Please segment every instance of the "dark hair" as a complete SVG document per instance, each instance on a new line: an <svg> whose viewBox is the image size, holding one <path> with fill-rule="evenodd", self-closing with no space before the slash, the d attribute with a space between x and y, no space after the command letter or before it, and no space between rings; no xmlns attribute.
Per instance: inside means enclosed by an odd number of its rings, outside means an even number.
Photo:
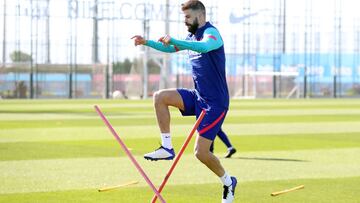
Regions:
<svg viewBox="0 0 360 203"><path fill-rule="evenodd" d="M194 10L199 10L203 12L204 15L206 12L205 6L204 5L201 1L197 0L190 0L186 2L182 4L181 4L183 12L185 10L191 9Z"/></svg>

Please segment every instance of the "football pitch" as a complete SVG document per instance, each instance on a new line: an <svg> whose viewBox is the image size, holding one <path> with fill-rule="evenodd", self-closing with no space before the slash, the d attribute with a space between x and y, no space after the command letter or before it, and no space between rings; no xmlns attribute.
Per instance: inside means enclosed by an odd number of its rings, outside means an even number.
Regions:
<svg viewBox="0 0 360 203"><path fill-rule="evenodd" d="M154 162L143 160L142 155L159 147L160 137L151 100L0 100L0 202L97 202L112 202L137 203L150 202L153 193L94 110L94 105L99 105L108 119L155 185L160 185L173 161L162 161ZM238 152L230 159L222 158L226 152L225 145L217 138L215 142L215 153L230 174L236 176L239 182L236 191L235 202L257 203L262 202L317 202L341 202L345 203L360 202L360 100L352 99L315 99L285 100L231 100L230 108L223 127ZM182 203L195 202L204 203L221 202L222 186L219 179L193 156L194 137L161 193L168 203ZM176 108L171 108L171 127L174 149L178 152L195 121L195 117L182 117ZM123 184L131 181L139 181L139 184L123 187L109 192L98 192L98 188ZM272 197L271 192L292 188L299 185L305 185L304 189Z"/></svg>

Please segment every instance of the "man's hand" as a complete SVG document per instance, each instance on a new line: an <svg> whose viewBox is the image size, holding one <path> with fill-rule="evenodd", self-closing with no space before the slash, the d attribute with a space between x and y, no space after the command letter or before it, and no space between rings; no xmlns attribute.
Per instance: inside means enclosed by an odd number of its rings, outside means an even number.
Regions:
<svg viewBox="0 0 360 203"><path fill-rule="evenodd" d="M136 35L134 36L130 39L134 39L134 42L135 46L142 45L146 44L146 40L141 36L140 35Z"/></svg>
<svg viewBox="0 0 360 203"><path fill-rule="evenodd" d="M158 40L161 42L166 46L168 46L170 43L171 38L170 35L166 35L162 37Z"/></svg>

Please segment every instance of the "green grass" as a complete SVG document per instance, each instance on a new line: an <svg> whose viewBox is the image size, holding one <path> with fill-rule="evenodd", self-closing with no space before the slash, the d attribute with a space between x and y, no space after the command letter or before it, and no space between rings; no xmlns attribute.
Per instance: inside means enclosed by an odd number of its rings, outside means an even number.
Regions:
<svg viewBox="0 0 360 203"><path fill-rule="evenodd" d="M240 183L237 190L235 202L259 203L276 202L280 203L297 202L337 203L356 203L360 199L357 200L360 177L354 177L352 178L322 179L306 179L275 181L261 181ZM71 190L56 192L22 193L16 194L8 194L0 196L0 202L80 202L127 202L138 203L149 202L153 192L147 187L128 187L112 191L100 193L94 189L78 190ZM167 202L178 203L182 203L191 201L193 202L212 203L221 198L221 194L217 192L222 189L216 184L203 184L195 185L186 185L168 186L163 190L163 195ZM304 189L273 197L269 194L273 192L302 185L306 185Z"/></svg>
<svg viewBox="0 0 360 203"><path fill-rule="evenodd" d="M272 116L233 116L226 119L226 124L247 123L284 123L305 122L303 123L312 122L337 122L356 121L360 121L360 115L349 115L300 115ZM18 120L2 121L0 124L0 128L14 129L19 128L41 128L45 127L48 128L73 127L102 126L103 124L101 120L94 116L86 119L51 119L46 121L42 120ZM136 117L124 116L121 118L115 118L111 119L111 123L115 126L137 126L139 118L141 118L141 125L156 125L157 123L155 117L142 117L140 116ZM174 117L171 122L178 124L188 124L194 119L189 117L183 118L178 116Z"/></svg>
<svg viewBox="0 0 360 203"><path fill-rule="evenodd" d="M158 147L160 139L151 99L147 100L0 100L0 202L149 202L152 192L94 111L93 104L98 104L154 183L159 186L171 162L149 162L142 159L141 155ZM353 99L289 100L233 100L223 128L230 137L232 143L238 151L232 159L219 159L229 173L238 177L239 185L235 202L360 202L358 195L360 184L360 100ZM193 139L170 179L163 193L167 202L220 202L221 194L221 185L215 176L193 156ZM176 151L180 148L194 121L194 117L181 117L177 109L171 108L173 144ZM138 185L104 193L98 193L96 189L102 185L111 185L123 183L132 180L140 180ZM276 197L270 197L271 192L296 186L304 183L305 189ZM220 139L215 140L215 154L220 157L227 151Z"/></svg>
<svg viewBox="0 0 360 203"><path fill-rule="evenodd" d="M0 143L0 151L1 155L0 160L28 160L43 159L66 158L109 157L127 156L120 150L120 146L113 138L108 140L92 140L70 141L24 142L4 143ZM232 138L231 140L240 152L263 151L274 151L293 150L316 149L347 148L360 147L360 133L328 134L308 135L297 135L293 136L283 135L251 136L238 136L229 134ZM124 139L128 147L132 149L132 153L136 155L140 155L152 150L158 146L159 138L137 138L133 139ZM173 144L176 149L179 149L184 141L185 137L174 137ZM218 138L216 141L216 151L226 151L225 147ZM189 147L184 153L192 154L192 147ZM194 146L194 140L192 140L190 146Z"/></svg>

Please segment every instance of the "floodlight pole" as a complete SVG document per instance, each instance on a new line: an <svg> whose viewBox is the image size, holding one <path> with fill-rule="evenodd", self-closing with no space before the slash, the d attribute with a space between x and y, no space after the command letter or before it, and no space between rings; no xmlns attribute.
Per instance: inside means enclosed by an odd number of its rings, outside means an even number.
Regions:
<svg viewBox="0 0 360 203"><path fill-rule="evenodd" d="M2 56L3 68L5 68L6 58L6 15L7 11L6 13L7 8L6 4L6 0L4 0L3 5L4 12L3 15L3 52Z"/></svg>
<svg viewBox="0 0 360 203"><path fill-rule="evenodd" d="M47 8L46 19L46 63L49 64L51 63L50 54L50 17L49 8L50 0L47 0L46 3Z"/></svg>
<svg viewBox="0 0 360 203"><path fill-rule="evenodd" d="M33 63L33 10L32 8L30 14L31 12L30 29L30 85L29 83L30 89L30 98L33 99L34 97L34 83L33 78L34 78L33 74L34 70ZM33 0L30 0L30 4L32 7L33 1Z"/></svg>
<svg viewBox="0 0 360 203"><path fill-rule="evenodd" d="M98 0L94 0L93 17L93 38L92 55L92 61L95 65L96 64L99 62L98 49Z"/></svg>
<svg viewBox="0 0 360 203"><path fill-rule="evenodd" d="M164 89L168 88L168 80L169 70L171 65L170 60L170 56L168 53L164 53L163 56L163 66L160 70L160 89ZM169 21L170 23L169 17L170 19L170 5L169 0L166 0L165 9L165 33L167 36L170 32L170 28Z"/></svg>
<svg viewBox="0 0 360 203"><path fill-rule="evenodd" d="M143 81L143 92L142 99L147 99L148 93L148 67L149 49L147 46L143 46L144 55L143 58ZM144 34L143 35L145 39L148 39L149 37L149 29L150 29L149 25L149 21L147 11L147 7L145 6L144 10L143 29Z"/></svg>

